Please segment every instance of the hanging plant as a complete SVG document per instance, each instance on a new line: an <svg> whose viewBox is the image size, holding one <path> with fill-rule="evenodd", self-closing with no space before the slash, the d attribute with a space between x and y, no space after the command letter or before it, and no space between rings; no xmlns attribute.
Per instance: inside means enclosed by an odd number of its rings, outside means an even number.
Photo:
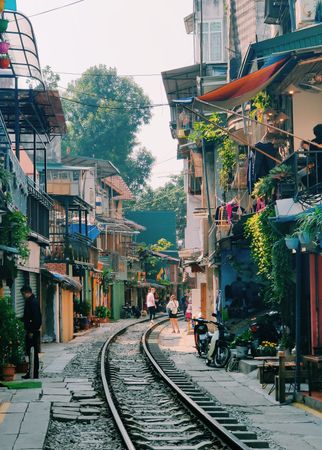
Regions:
<svg viewBox="0 0 322 450"><path fill-rule="evenodd" d="M218 149L218 156L221 163L222 167L219 172L219 179L220 185L224 190L228 190L232 181L233 173L237 163L237 149L236 145L230 138L226 137L223 141L221 146Z"/></svg>
<svg viewBox="0 0 322 450"><path fill-rule="evenodd" d="M265 92L267 91L260 91L251 101L252 105L252 109L250 113L250 117L254 119L256 119L261 123L263 122L265 110L271 106L271 100L270 96Z"/></svg>
<svg viewBox="0 0 322 450"><path fill-rule="evenodd" d="M1 41L3 42L0 42L0 54L7 54L10 47L10 43L5 41Z"/></svg>
<svg viewBox="0 0 322 450"><path fill-rule="evenodd" d="M5 19L1 18L0 19L0 33L2 33L6 32L6 31L8 27L9 21Z"/></svg>
<svg viewBox="0 0 322 450"><path fill-rule="evenodd" d="M3 54L1 55L0 53L0 68L3 69L8 69L10 64L10 59L8 55L7 54Z"/></svg>
<svg viewBox="0 0 322 450"><path fill-rule="evenodd" d="M289 183L294 181L294 177L292 167L288 166L285 164L280 164L272 169L266 176L261 178L255 183L254 188L252 194L255 198L264 198L267 204L274 199L278 185L282 183Z"/></svg>
<svg viewBox="0 0 322 450"><path fill-rule="evenodd" d="M26 216L19 211L13 211L8 213L3 217L2 224L2 229L0 235L0 243L12 247L16 247L18 251L20 256L24 259L28 258L30 251L28 247L28 238L30 230L29 229Z"/></svg>

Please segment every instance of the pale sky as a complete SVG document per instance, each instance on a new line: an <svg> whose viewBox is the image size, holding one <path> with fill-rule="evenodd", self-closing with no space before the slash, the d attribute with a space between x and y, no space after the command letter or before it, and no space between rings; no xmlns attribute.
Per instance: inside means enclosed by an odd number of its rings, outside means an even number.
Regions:
<svg viewBox="0 0 322 450"><path fill-rule="evenodd" d="M37 40L42 68L49 64L54 71L61 74L61 86L65 87L69 81L79 77L75 75L67 75L59 72L81 73L91 66L100 64L115 67L120 75L159 74L163 71L193 64L193 47L192 36L186 35L183 18L192 12L192 0L85 0L84 2L56 11L31 18ZM138 136L138 140L154 154L157 159L151 180L152 187L156 187L165 183L170 173L179 173L182 168L182 162L176 160L176 141L171 138L169 127L169 107L154 108L152 122L143 128ZM161 76L153 76L135 77L134 79L151 99L153 104L166 103L166 98ZM28 16L73 2L70 0L17 0L18 11L22 12Z"/></svg>

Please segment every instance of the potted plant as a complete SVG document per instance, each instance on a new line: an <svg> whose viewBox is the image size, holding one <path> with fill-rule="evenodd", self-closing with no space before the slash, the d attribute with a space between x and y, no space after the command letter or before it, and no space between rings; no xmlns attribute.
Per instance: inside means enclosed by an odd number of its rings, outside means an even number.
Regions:
<svg viewBox="0 0 322 450"><path fill-rule="evenodd" d="M24 341L24 332L22 322L16 318L12 305L12 300L9 296L5 298L0 298L0 328L1 332L0 347L0 363L2 367L2 378L6 381L12 381L15 373L15 364L17 355L20 354L20 349L23 349Z"/></svg>
<svg viewBox="0 0 322 450"><path fill-rule="evenodd" d="M249 343L252 341L252 334L250 330L245 330L241 335L237 336L233 342L236 348L237 352L237 357L241 358L247 356Z"/></svg>
<svg viewBox="0 0 322 450"><path fill-rule="evenodd" d="M5 41L1 41L3 42L0 42L0 54L7 54L10 46L10 43Z"/></svg>
<svg viewBox="0 0 322 450"><path fill-rule="evenodd" d="M258 355L261 356L276 356L277 346L277 344L272 342L266 341L262 341L260 345L258 346L257 351Z"/></svg>
<svg viewBox="0 0 322 450"><path fill-rule="evenodd" d="M313 212L307 213L300 218L298 222L299 225L297 230L299 234L299 239L302 245L309 245L312 241L322 230L322 209L316 207Z"/></svg>
<svg viewBox="0 0 322 450"><path fill-rule="evenodd" d="M88 317L90 313L91 307L90 303L86 301L85 301L81 303L80 304L80 309L82 317L80 321L80 328L84 330L87 330L89 327L89 321Z"/></svg>
<svg viewBox="0 0 322 450"><path fill-rule="evenodd" d="M296 233L291 235L286 235L285 238L285 243L287 248L291 250L295 250L298 248L299 242L299 238L297 234Z"/></svg>
<svg viewBox="0 0 322 450"><path fill-rule="evenodd" d="M95 314L100 320L100 323L107 323L110 316L110 310L105 306L101 305L101 306L96 307Z"/></svg>
<svg viewBox="0 0 322 450"><path fill-rule="evenodd" d="M6 54L0 54L0 68L3 69L8 69L10 64L10 59L8 55Z"/></svg>
<svg viewBox="0 0 322 450"><path fill-rule="evenodd" d="M7 30L9 21L6 19L0 18L0 33L4 33Z"/></svg>

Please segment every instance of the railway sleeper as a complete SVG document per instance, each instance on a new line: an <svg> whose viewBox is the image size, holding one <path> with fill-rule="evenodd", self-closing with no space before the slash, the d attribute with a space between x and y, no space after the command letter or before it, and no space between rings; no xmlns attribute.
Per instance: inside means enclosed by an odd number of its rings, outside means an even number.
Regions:
<svg viewBox="0 0 322 450"><path fill-rule="evenodd" d="M207 440L209 441L204 441L199 443L195 445L191 445L173 446L174 445L166 446L162 446L152 445L145 442L138 442L136 443L140 445L140 450L195 450L212 449L213 441Z"/></svg>
<svg viewBox="0 0 322 450"><path fill-rule="evenodd" d="M187 435L177 436L157 436L159 437L154 436L150 436L144 435L140 433L132 433L132 436L138 437L146 441L153 441L153 442L157 440L159 442L180 442L184 441L187 442L192 441L198 438L202 438L204 437L204 433L200 432L195 432L188 436ZM165 434L167 433L162 431L160 434Z"/></svg>
<svg viewBox="0 0 322 450"><path fill-rule="evenodd" d="M168 428L145 428L137 426L131 426L131 430L135 430L139 432L148 433L156 433L154 434L163 433L167 433L171 434L176 433L185 433L189 431L196 430L199 428L195 425L189 425L184 427Z"/></svg>

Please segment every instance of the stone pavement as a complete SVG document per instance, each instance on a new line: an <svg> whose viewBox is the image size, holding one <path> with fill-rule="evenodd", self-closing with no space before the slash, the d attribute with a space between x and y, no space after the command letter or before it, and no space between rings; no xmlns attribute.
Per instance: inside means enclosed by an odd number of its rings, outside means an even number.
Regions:
<svg viewBox="0 0 322 450"><path fill-rule="evenodd" d="M42 345L41 364L43 377L39 379L42 383L42 389L31 389L11 390L0 387L0 450L39 450L43 448L50 419L51 402L57 402L61 405L69 402L75 391L90 390L87 380L81 379L67 379L61 375L66 366L76 354L73 350L79 345L91 339L93 335L98 336L104 334L108 326L110 330L115 327L120 327L120 323L109 323L108 325L91 329L90 332L78 337L66 344L51 343ZM22 375L17 375L15 379L19 379Z"/></svg>
<svg viewBox="0 0 322 450"><path fill-rule="evenodd" d="M261 439L266 437L272 448L291 450L309 450L322 449L322 414L304 406L291 404L280 405L274 398L274 394L268 395L267 391L261 388L255 370L248 375L237 372L227 372L223 369L210 368L206 366L205 360L196 356L193 335L187 335L184 324L180 321L181 334L172 334L169 326L164 328L160 338L162 348L169 351L177 367L188 373L193 380L215 397L219 401L228 408L231 414L261 435Z"/></svg>

